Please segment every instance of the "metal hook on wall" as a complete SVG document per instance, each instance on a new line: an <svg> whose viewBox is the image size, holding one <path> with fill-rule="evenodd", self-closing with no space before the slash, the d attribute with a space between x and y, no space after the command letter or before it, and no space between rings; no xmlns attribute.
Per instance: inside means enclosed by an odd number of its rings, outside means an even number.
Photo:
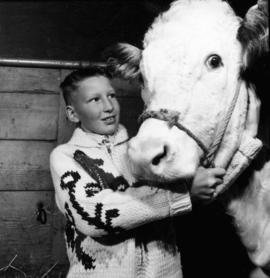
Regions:
<svg viewBox="0 0 270 278"><path fill-rule="evenodd" d="M42 224L46 224L47 220L47 214L44 208L44 204L42 202L38 202L37 205L36 216L36 220Z"/></svg>

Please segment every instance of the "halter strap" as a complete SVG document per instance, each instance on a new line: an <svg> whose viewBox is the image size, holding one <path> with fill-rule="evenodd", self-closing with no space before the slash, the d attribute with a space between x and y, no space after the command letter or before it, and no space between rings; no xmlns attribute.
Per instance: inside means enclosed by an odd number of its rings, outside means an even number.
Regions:
<svg viewBox="0 0 270 278"><path fill-rule="evenodd" d="M197 136L189 129L181 123L179 122L180 112L172 110L165 109L161 109L158 111L145 110L139 117L138 121L141 123L145 120L149 118L153 118L164 121L168 122L168 126L171 127L175 126L186 133L194 140L203 151L205 155L203 159L202 164L206 167L214 167L214 158L219 148L221 142L223 138L229 122L231 118L233 112L240 92L241 83L239 79L238 81L234 96L227 111L223 120L218 128L214 141L210 146L209 150L198 136Z"/></svg>
<svg viewBox="0 0 270 278"><path fill-rule="evenodd" d="M170 128L174 126L178 127L181 130L187 133L190 137L194 139L206 155L208 152L207 148L204 144L197 136L186 127L182 124L179 121L179 119L180 113L176 111L164 109L160 109L159 111L144 111L139 117L139 123L141 123L145 120L149 118L154 118L160 120L167 121Z"/></svg>
<svg viewBox="0 0 270 278"><path fill-rule="evenodd" d="M210 149L206 157L206 160L211 161L213 161L216 153L217 153L218 149L223 138L229 122L230 120L236 104L240 91L241 83L239 79L238 81L234 96L227 111L223 120L218 128L214 141L210 147Z"/></svg>

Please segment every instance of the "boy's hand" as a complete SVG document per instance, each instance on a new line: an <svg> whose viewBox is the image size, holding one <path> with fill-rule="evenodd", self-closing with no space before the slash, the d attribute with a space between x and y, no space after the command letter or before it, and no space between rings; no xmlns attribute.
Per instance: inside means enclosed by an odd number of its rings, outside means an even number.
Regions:
<svg viewBox="0 0 270 278"><path fill-rule="evenodd" d="M209 201L215 196L215 189L217 185L222 184L223 180L223 176L224 176L226 172L225 169L221 168L209 168L199 167L192 182L191 186L190 191L192 202L200 201L204 202Z"/></svg>

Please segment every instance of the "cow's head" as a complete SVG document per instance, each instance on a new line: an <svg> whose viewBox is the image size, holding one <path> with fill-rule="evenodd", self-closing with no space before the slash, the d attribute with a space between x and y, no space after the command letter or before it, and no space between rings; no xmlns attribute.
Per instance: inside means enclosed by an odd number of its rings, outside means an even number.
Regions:
<svg viewBox="0 0 270 278"><path fill-rule="evenodd" d="M261 7L264 3L251 10L245 20L240 19L226 2L215 0L180 0L172 3L170 9L156 19L146 34L144 40L144 46L143 51L126 44L119 44L117 57L109 60L112 66L125 77L140 77L143 83L142 88L142 97L146 106L146 116L136 136L130 141L128 153L132 162L134 173L147 179L156 180L171 180L193 176L198 166L205 158L208 151L212 149L217 137L221 133L220 127L229 116L226 132L216 149L215 158L215 164L224 167L228 164L239 143L245 124L248 105L248 94L249 84L241 78L241 74L259 53L258 48L262 51L267 47L265 14Z"/></svg>

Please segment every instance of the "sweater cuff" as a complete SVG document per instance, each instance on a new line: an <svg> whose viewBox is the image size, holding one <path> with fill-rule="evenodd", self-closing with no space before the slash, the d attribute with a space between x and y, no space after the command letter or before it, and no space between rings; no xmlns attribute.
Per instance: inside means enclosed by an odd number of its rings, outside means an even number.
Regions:
<svg viewBox="0 0 270 278"><path fill-rule="evenodd" d="M258 138L254 138L249 136L244 136L239 147L239 152L248 158L248 159L253 160L256 156L262 147L262 142Z"/></svg>
<svg viewBox="0 0 270 278"><path fill-rule="evenodd" d="M262 148L262 144L261 140L245 135L242 139L241 143L238 150L235 154L228 168L227 169L226 174L223 178L223 182L222 184L217 186L216 189L216 195L220 194L230 187L241 174L249 165L251 162L256 156L261 149Z"/></svg>
<svg viewBox="0 0 270 278"><path fill-rule="evenodd" d="M168 197L170 209L170 216L176 216L191 211L192 207L190 196L189 192L188 191L184 193L180 193L169 191L168 192Z"/></svg>

